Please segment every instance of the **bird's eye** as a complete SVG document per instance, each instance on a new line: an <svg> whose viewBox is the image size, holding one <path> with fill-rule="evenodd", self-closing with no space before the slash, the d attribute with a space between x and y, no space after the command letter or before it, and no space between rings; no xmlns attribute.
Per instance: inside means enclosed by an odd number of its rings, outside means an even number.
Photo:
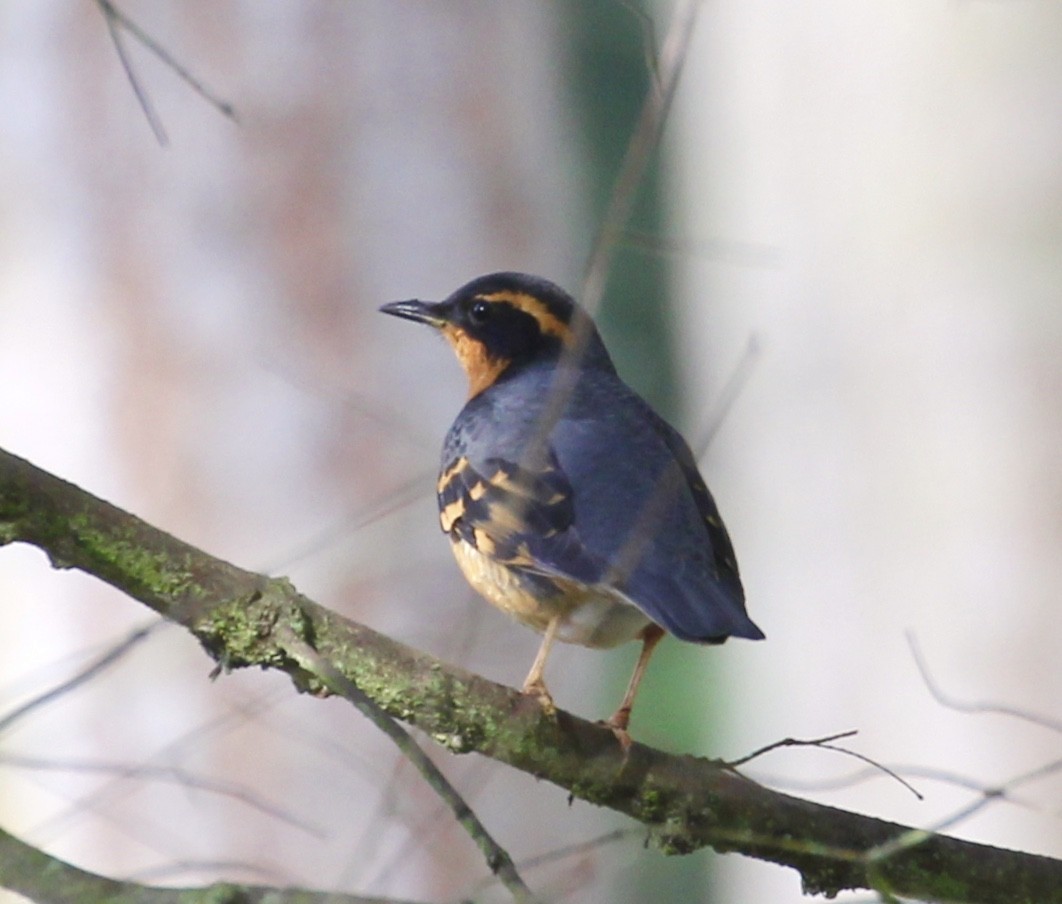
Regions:
<svg viewBox="0 0 1062 904"><path fill-rule="evenodd" d="M473 303L469 310L469 315L470 319L474 324L479 325L485 324L491 318L493 306L489 302L483 301L478 301Z"/></svg>

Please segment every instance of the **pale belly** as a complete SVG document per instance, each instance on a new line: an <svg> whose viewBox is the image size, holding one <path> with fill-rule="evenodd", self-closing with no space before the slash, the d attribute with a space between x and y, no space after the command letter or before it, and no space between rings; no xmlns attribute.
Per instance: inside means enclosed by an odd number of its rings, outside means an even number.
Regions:
<svg viewBox="0 0 1062 904"><path fill-rule="evenodd" d="M591 647L608 648L635 639L652 621L618 590L603 586L592 586L556 578L537 581L519 570L503 565L484 555L469 543L459 541L452 544L454 555L466 579L490 603L542 633L555 616L563 617L555 636L559 640Z"/></svg>

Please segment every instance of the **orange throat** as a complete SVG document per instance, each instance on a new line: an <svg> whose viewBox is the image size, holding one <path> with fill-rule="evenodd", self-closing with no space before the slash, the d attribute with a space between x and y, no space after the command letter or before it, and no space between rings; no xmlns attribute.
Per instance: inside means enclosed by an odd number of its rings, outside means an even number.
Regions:
<svg viewBox="0 0 1062 904"><path fill-rule="evenodd" d="M443 334L452 347L469 380L469 398L473 398L492 385L512 362L489 355L483 343L473 339L463 330L448 323L442 329Z"/></svg>

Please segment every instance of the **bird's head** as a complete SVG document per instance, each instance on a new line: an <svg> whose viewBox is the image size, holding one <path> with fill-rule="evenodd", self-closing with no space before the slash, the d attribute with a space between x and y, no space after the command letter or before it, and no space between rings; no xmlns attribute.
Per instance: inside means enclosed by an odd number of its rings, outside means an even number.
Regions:
<svg viewBox="0 0 1062 904"><path fill-rule="evenodd" d="M580 367L612 365L608 355L589 317L563 289L545 279L520 273L502 272L480 277L461 287L441 302L414 300L392 302L381 307L382 312L433 326L441 332L453 348L469 380L470 397L474 397L501 378L530 363L560 361L566 353Z"/></svg>

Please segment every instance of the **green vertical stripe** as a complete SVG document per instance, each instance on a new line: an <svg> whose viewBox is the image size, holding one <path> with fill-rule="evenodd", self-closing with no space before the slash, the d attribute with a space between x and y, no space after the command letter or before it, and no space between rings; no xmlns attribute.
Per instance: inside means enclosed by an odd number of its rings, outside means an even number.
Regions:
<svg viewBox="0 0 1062 904"><path fill-rule="evenodd" d="M600 224L624 153L650 86L644 21L623 3L587 0L563 4L563 29L567 39L567 74L584 145L583 173L586 204L593 224ZM597 322L623 377L666 417L672 420L679 409L673 360L671 307L667 292L667 259L625 243L617 250ZM714 707L710 688L704 687L702 658L712 651L668 639L657 650L633 713L633 736L675 751L701 753L708 714ZM708 902L709 855L666 859L640 848L632 850L629 868L616 878L609 900L618 903L651 901ZM658 150L646 180L640 187L629 232L641 236L666 235L663 191L667 177L667 162ZM617 652L586 654L607 657L609 673L607 699L598 702L603 719L619 701L635 657L635 644ZM594 237L587 236L587 253Z"/></svg>

